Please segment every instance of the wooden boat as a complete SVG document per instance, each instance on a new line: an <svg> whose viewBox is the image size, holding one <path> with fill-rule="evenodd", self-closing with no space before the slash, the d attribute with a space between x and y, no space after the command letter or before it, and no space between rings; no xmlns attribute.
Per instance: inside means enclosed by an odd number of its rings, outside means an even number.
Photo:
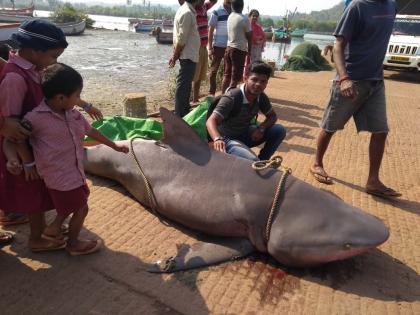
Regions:
<svg viewBox="0 0 420 315"><path fill-rule="evenodd" d="M0 21L14 22L18 22L20 23L26 20L42 19L51 21L51 22L55 24L62 29L65 35L78 35L83 33L86 27L86 22L85 20L78 22L56 23L49 18L47 17L40 17L18 16L0 15Z"/></svg>
<svg viewBox="0 0 420 315"><path fill-rule="evenodd" d="M141 19L140 20L139 18L139 22L135 24L135 31L138 32L150 32L154 29L153 28L160 26L162 24L162 20Z"/></svg>
<svg viewBox="0 0 420 315"><path fill-rule="evenodd" d="M33 16L33 13L35 9L35 8L33 1L29 7L21 8L0 8L0 15L12 15L29 16Z"/></svg>
<svg viewBox="0 0 420 315"><path fill-rule="evenodd" d="M153 29L152 33L150 34L156 37L156 41L160 44L173 44L173 21L171 20L163 20L161 24Z"/></svg>
<svg viewBox="0 0 420 315"><path fill-rule="evenodd" d="M173 44L173 28L165 28L161 29L158 27L156 31L156 41L160 44Z"/></svg>
<svg viewBox="0 0 420 315"><path fill-rule="evenodd" d="M64 33L67 36L75 35L79 35L83 33L86 27L86 22L87 21L83 20L79 22L55 23Z"/></svg>
<svg viewBox="0 0 420 315"><path fill-rule="evenodd" d="M0 42L3 42L9 40L10 36L17 31L20 25L19 23L0 23Z"/></svg>
<svg viewBox="0 0 420 315"><path fill-rule="evenodd" d="M49 19L46 17L37 17L22 15L14 15L4 14L0 14L0 20L1 22L16 23L20 23L26 20L41 19Z"/></svg>

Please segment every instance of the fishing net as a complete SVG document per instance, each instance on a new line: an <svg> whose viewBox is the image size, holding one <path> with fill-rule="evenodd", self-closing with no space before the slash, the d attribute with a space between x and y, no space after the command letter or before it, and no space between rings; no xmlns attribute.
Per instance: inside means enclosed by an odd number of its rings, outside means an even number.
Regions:
<svg viewBox="0 0 420 315"><path fill-rule="evenodd" d="M287 61L282 68L282 70L291 71L302 71L300 72L309 71L327 71L332 69L332 68L325 59L321 56L321 52L317 45L307 42L305 42L300 44L295 48Z"/></svg>

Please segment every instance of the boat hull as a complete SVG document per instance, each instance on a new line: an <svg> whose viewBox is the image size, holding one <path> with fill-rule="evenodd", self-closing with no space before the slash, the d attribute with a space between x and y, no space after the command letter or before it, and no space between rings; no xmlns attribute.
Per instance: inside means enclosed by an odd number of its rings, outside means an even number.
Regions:
<svg viewBox="0 0 420 315"><path fill-rule="evenodd" d="M82 21L77 23L73 22L65 23L55 23L64 33L67 36L79 35L83 33L85 31L86 25L86 21L84 20Z"/></svg>
<svg viewBox="0 0 420 315"><path fill-rule="evenodd" d="M10 36L17 31L20 25L19 23L7 23L9 24L0 23L0 42L3 42L9 40Z"/></svg>
<svg viewBox="0 0 420 315"><path fill-rule="evenodd" d="M34 9L35 9L33 4L29 7L16 9L10 8L0 8L0 15L16 15L32 17L33 15Z"/></svg>

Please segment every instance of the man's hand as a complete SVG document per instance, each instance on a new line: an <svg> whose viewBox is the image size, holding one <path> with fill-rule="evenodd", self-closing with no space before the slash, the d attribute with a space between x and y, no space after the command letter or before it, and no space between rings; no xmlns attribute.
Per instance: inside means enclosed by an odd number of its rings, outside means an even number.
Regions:
<svg viewBox="0 0 420 315"><path fill-rule="evenodd" d="M174 51L174 53L169 61L169 67L172 68L175 66L176 62L179 58L180 57L178 53L177 55Z"/></svg>
<svg viewBox="0 0 420 315"><path fill-rule="evenodd" d="M358 94L358 92L356 86L355 86L353 81L349 79L347 79L340 82L340 91L343 97L354 99Z"/></svg>
<svg viewBox="0 0 420 315"><path fill-rule="evenodd" d="M6 166L7 169L11 174L16 175L20 175L22 171L22 166L18 160L8 160Z"/></svg>
<svg viewBox="0 0 420 315"><path fill-rule="evenodd" d="M40 178L38 174L35 166L31 166L33 167L24 167L25 177L26 181L31 181L36 180Z"/></svg>
<svg viewBox="0 0 420 315"><path fill-rule="evenodd" d="M2 128L0 130L0 134L2 135L9 140L16 143L17 142L21 142L27 138L31 133L30 131L26 129L21 125L19 120L11 118L5 117L4 118L3 117L4 121Z"/></svg>
<svg viewBox="0 0 420 315"><path fill-rule="evenodd" d="M264 134L264 133L260 128L256 128L252 133L251 135L251 139L253 142L257 142L261 140L263 138Z"/></svg>
<svg viewBox="0 0 420 315"><path fill-rule="evenodd" d="M103 119L103 115L101 111L97 108L93 106L92 107L84 109L86 113L88 113L91 118L95 120L99 120Z"/></svg>
<svg viewBox="0 0 420 315"><path fill-rule="evenodd" d="M226 148L225 141L223 139L219 139L213 142L213 146L216 151L220 151L221 152L226 153Z"/></svg>
<svg viewBox="0 0 420 315"><path fill-rule="evenodd" d="M213 47L209 46L208 47L208 56L210 60L213 60L214 56L214 51Z"/></svg>

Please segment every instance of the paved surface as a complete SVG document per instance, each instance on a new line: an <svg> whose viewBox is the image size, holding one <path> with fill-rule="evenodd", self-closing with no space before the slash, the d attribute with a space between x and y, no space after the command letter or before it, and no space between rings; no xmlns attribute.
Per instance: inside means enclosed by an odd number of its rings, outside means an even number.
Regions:
<svg viewBox="0 0 420 315"><path fill-rule="evenodd" d="M106 248L100 253L86 257L69 257L64 251L44 254L33 254L26 249L27 226L13 227L17 240L13 245L0 250L0 314L276 314L420 314L420 228L420 135L420 75L405 76L389 73L386 83L391 134L388 140L381 173L384 182L403 193L403 197L396 201L387 201L365 194L363 190L368 168L368 134L357 135L352 122L333 139L325 160L326 168L336 182L331 186L322 186L309 175L309 167L313 157L318 124L328 97L331 72L318 73L277 73L277 78L271 80L268 90L281 122L288 128L288 136L280 150L287 165L292 168L295 176L334 194L351 204L381 218L391 230L391 239L378 249L359 257L313 269L297 270L280 267L268 257L261 255L212 267L169 275L150 274L145 271L147 264L175 254L178 246L194 243L194 233L160 221L133 200L123 188L116 183L95 177L88 177L92 193L89 203L91 208L84 234L101 236L106 242Z"/></svg>

